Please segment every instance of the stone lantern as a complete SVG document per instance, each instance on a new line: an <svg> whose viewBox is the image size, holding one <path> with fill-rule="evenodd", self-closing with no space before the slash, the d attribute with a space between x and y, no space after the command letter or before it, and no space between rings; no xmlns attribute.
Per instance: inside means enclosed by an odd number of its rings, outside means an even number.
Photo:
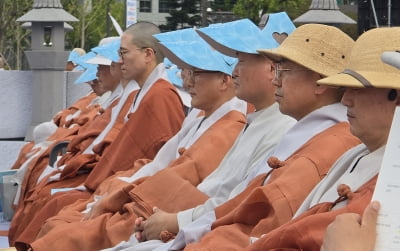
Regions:
<svg viewBox="0 0 400 251"><path fill-rule="evenodd" d="M35 126L43 122L48 121L59 111L65 107L66 103L66 87L64 69L68 58L69 52L64 50L64 41L65 35L64 22L76 22L78 19L66 12L59 0L34 0L33 9L16 20L19 22L31 22L31 50L25 51L32 73L32 120L26 135L26 140L31 140L32 131Z"/></svg>
<svg viewBox="0 0 400 251"><path fill-rule="evenodd" d="M339 24L357 24L354 20L342 13L339 8L336 0L312 0L308 11L302 15L293 20L294 23L316 23L336 25Z"/></svg>

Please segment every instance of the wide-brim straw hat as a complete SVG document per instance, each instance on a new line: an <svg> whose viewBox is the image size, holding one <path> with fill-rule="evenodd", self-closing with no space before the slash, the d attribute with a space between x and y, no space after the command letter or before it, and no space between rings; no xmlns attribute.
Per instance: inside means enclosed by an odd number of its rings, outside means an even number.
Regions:
<svg viewBox="0 0 400 251"><path fill-rule="evenodd" d="M318 81L318 83L332 86L351 87L360 88L364 87L389 88L400 89L400 74L397 69L385 63L381 59L382 53L388 51L395 51L400 49L400 28L376 28L363 33L357 40L351 52L350 58L343 72L325 78Z"/></svg>
<svg viewBox="0 0 400 251"><path fill-rule="evenodd" d="M343 71L350 54L351 49L354 43L353 39L336 27L319 24L306 24L299 27L290 35L283 42L277 49L264 49L260 48L257 52L268 57L275 61L280 61L284 59L292 61L309 69L321 75L326 76L334 74Z"/></svg>

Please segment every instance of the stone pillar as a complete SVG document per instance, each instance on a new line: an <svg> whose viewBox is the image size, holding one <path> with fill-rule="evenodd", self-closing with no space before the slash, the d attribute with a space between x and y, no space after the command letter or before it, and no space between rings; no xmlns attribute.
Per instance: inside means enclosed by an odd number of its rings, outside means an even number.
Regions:
<svg viewBox="0 0 400 251"><path fill-rule="evenodd" d="M66 106L66 87L64 79L64 69L68 58L69 52L64 50L64 22L74 22L79 20L63 10L60 0L49 1L41 0L34 0L33 9L21 17L16 20L19 22L31 22L31 50L25 51L32 73L32 118L31 123L27 131L25 140L31 140L33 128L42 122L49 121L55 114Z"/></svg>

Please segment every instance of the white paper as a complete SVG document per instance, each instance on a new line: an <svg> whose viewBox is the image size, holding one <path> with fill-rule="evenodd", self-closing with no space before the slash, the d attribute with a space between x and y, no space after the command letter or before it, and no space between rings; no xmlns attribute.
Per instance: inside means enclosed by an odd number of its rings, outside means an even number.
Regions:
<svg viewBox="0 0 400 251"><path fill-rule="evenodd" d="M396 109L384 155L380 172L374 193L373 198L381 203L381 208L379 212L377 227L377 241L375 251L400 251L400 109L399 105Z"/></svg>

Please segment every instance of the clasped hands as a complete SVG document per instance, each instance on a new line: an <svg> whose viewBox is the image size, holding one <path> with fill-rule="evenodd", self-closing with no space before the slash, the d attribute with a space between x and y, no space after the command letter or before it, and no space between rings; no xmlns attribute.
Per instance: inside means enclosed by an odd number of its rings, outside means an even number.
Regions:
<svg viewBox="0 0 400 251"><path fill-rule="evenodd" d="M177 219L177 214L173 213L168 213L154 206L153 210L153 214L145 220L143 217L138 217L135 222L135 236L137 240L141 242L149 240L156 240L160 239L160 235L162 231L167 231L171 233L176 234L179 230Z"/></svg>

